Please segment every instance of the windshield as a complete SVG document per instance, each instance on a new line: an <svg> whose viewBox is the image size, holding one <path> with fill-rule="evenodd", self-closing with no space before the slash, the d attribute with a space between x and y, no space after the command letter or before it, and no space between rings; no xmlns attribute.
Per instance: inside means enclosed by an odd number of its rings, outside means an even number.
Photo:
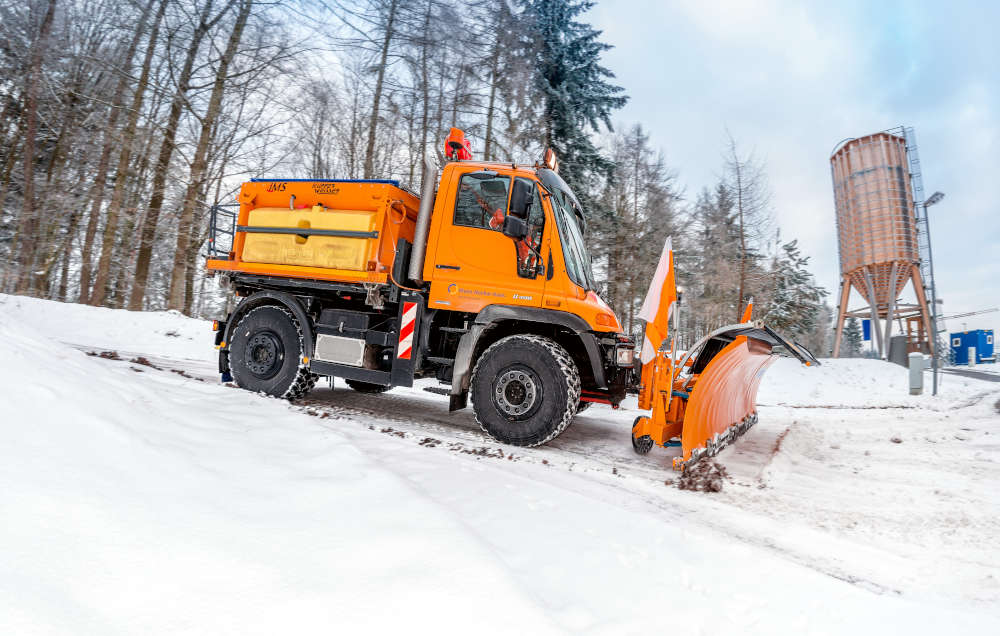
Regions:
<svg viewBox="0 0 1000 636"><path fill-rule="evenodd" d="M582 230L583 223L582 212L578 201L564 181L556 173L546 169L538 169L537 174L551 194L550 198L562 245L568 275L572 281L587 291L597 289L591 267L591 259L584 242Z"/></svg>

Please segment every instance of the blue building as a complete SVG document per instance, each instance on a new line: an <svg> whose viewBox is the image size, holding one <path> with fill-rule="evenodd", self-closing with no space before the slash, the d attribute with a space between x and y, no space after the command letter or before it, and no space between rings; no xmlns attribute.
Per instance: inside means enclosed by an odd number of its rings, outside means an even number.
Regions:
<svg viewBox="0 0 1000 636"><path fill-rule="evenodd" d="M997 361L994 354L994 330L979 330L951 333L951 349L953 362L957 365L968 365L970 348L974 347L976 359L974 363L993 362Z"/></svg>

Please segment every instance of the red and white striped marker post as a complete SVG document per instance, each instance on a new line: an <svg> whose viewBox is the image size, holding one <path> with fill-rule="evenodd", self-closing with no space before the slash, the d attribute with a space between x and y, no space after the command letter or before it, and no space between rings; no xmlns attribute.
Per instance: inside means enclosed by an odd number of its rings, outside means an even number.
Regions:
<svg viewBox="0 0 1000 636"><path fill-rule="evenodd" d="M417 302L404 302L397 353L397 358L406 359L410 359L412 352L413 335L415 328L415 322L417 314Z"/></svg>

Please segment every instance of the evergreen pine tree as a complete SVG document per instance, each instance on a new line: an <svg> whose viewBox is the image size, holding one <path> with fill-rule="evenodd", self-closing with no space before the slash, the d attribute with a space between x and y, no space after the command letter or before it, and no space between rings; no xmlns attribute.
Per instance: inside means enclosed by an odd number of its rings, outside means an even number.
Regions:
<svg viewBox="0 0 1000 636"><path fill-rule="evenodd" d="M812 332L815 328L827 291L816 284L811 273L807 269L809 258L802 255L797 246L797 239L782 245L780 253L773 259L770 275L771 287L768 300L764 305L759 315L773 328L793 338L800 338Z"/></svg>
<svg viewBox="0 0 1000 636"><path fill-rule="evenodd" d="M541 100L540 125L543 146L554 148L560 163L560 174L573 189L586 208L590 208L591 193L596 175L611 176L612 162L601 154L590 138L590 132L599 130L601 121L611 131L610 113L628 102L623 89L606 81L614 76L612 72L600 64L600 53L612 47L598 40L601 32L575 19L594 5L591 0L521 0L527 25L525 41L529 43L534 86Z"/></svg>
<svg viewBox="0 0 1000 636"><path fill-rule="evenodd" d="M847 357L861 357L863 337L859 321L854 317L848 318L844 332L844 349L847 353Z"/></svg>
<svg viewBox="0 0 1000 636"><path fill-rule="evenodd" d="M674 181L674 173L666 166L663 156L654 149L641 125L634 125L627 130L610 135L605 146L614 165L613 179L607 181L590 213L588 237L595 264L595 274L602 285L601 296L617 312L627 333L638 328L637 313L654 273L665 238L672 236L675 255L682 250L682 225L680 221L679 197Z"/></svg>
<svg viewBox="0 0 1000 636"><path fill-rule="evenodd" d="M680 254L677 260L682 283L687 289L687 301L690 305L687 315L691 322L692 335L696 337L718 327L732 322L733 303L738 283L739 236L735 218L734 204L730 191L722 182L713 189L704 188L694 204L690 255Z"/></svg>

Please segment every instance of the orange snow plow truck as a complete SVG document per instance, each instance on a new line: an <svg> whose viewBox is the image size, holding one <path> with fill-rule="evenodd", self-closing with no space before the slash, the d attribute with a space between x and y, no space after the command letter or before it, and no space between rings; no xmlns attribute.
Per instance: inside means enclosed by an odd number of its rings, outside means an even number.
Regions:
<svg viewBox="0 0 1000 636"><path fill-rule="evenodd" d="M376 394L397 386L412 386L416 378L436 378L441 385L424 388L450 396L450 410L463 409L471 396L475 418L489 436L508 445L537 446L556 438L591 401L618 406L637 385L635 347L612 310L598 295L584 239L585 217L579 201L557 172L556 155L547 150L545 164L530 166L472 161L468 140L455 128L445 144L446 163L441 169L431 157L425 160L421 197L388 180L257 179L244 183L237 197L239 210L212 209L207 269L241 300L225 319L215 322L220 374L245 389L285 398L304 397L322 376L343 378L354 391ZM739 408L699 414L698 436L721 433L747 417L754 401L741 399ZM655 431L652 423L639 436L668 447L679 434L688 462L712 439L687 440L687 423ZM693 403L703 392L723 401L753 386L724 378L687 387ZM783 341L753 334L732 337L753 343L752 355L770 355L772 346ZM713 345L692 356L702 379L714 371L709 357L721 352ZM662 423L666 411L653 409L653 419ZM646 440L632 443L641 451Z"/></svg>

